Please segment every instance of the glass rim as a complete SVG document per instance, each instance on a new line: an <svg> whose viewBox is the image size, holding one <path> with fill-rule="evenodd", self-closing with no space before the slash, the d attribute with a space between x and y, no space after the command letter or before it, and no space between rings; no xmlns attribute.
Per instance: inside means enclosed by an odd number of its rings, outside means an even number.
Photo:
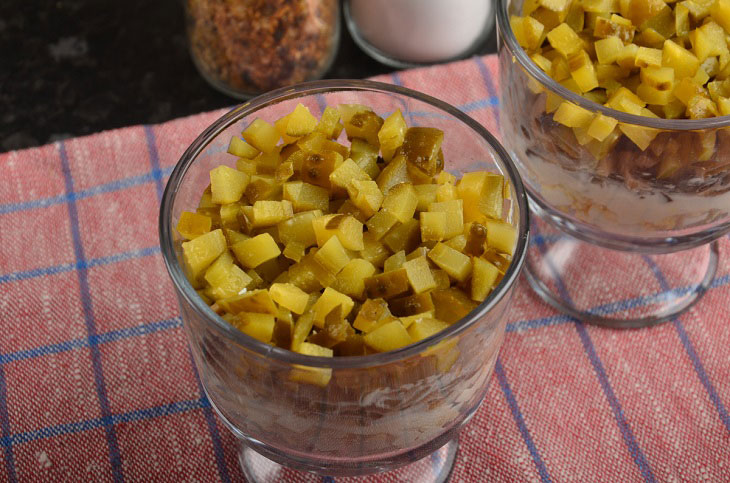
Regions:
<svg viewBox="0 0 730 483"><path fill-rule="evenodd" d="M188 147L176 164L165 187L159 213L159 234L162 254L166 267L176 289L178 297L183 297L206 324L242 347L265 357L275 359L283 363L330 369L364 368L390 363L421 353L428 348L467 329L496 306L504 297L515 282L525 261L529 234L529 216L526 192L516 167L508 153L495 137L475 120L444 101L404 87L367 80L343 80L312 81L278 89L255 98L234 108L209 125ZM189 282L177 258L174 247L171 222L173 205L178 191L188 170L201 153L219 134L242 118L276 103L305 96L330 93L339 91L379 92L401 95L426 103L456 118L485 140L505 171L514 190L519 214L517 243L511 263L503 278L487 299L465 317L437 334L397 350L371 355L327 358L300 354L261 342L241 332L216 314L201 298Z"/></svg>
<svg viewBox="0 0 730 483"><path fill-rule="evenodd" d="M730 116L719 116L703 119L676 119L654 118L626 113L602 105L583 97L564 87L554 80L530 59L526 52L518 43L510 24L508 8L513 0L498 0L497 17L497 22L499 33L498 38L504 40L512 55L526 71L546 88L563 98L568 100L592 112L598 111L623 123L668 131L696 131L726 127L730 126Z"/></svg>

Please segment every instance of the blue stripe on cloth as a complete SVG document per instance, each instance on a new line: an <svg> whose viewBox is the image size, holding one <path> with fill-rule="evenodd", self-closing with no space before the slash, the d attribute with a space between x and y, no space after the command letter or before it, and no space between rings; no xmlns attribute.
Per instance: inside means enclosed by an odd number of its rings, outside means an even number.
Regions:
<svg viewBox="0 0 730 483"><path fill-rule="evenodd" d="M501 388L504 394L513 417L525 443L532 457L534 463L543 482L548 482L552 481L550 476L526 425L525 421L515 397L508 383L503 367L498 357L495 367L495 373Z"/></svg>
<svg viewBox="0 0 730 483"><path fill-rule="evenodd" d="M7 406L7 386L4 372L4 368L0 364L0 432L1 436L0 440L4 447L5 464L7 471L8 481L13 483L17 481L16 469L12 447L10 443L11 433L9 418L9 414Z"/></svg>
<svg viewBox="0 0 730 483"><path fill-rule="evenodd" d="M486 87L488 93L490 98L499 99L498 95L487 66L482 58L478 56L472 57L481 75ZM494 112L496 124L498 127L500 123L500 114L499 109L494 109ZM498 106L498 102L493 105Z"/></svg>
<svg viewBox="0 0 730 483"><path fill-rule="evenodd" d="M730 432L730 416L716 389L710 380L697 352L679 318L675 316L672 320L673 325L700 381L704 387L710 399L718 412L721 420L728 431ZM655 276L662 290L668 291L670 287L663 273L654 260L645 255L643 258Z"/></svg>
<svg viewBox="0 0 730 483"><path fill-rule="evenodd" d="M114 481L123 481L120 453L115 430L111 420L111 414L102 367L100 351L97 346L91 344L90 349L91 360L97 394L104 423ZM68 210L71 223L71 229L75 256L78 263L85 267L86 262L84 254L83 243L81 239L79 218L74 196L74 185L64 142L60 141L58 145L62 169L64 176L66 193L69 197ZM89 285L87 268L80 268L77 272L79 280L81 299L87 333L90 339L97 336Z"/></svg>
<svg viewBox="0 0 730 483"><path fill-rule="evenodd" d="M71 263L10 273L5 275L0 275L0 284L30 279L50 275L54 275L70 271L81 269L85 269L112 264L132 259L141 258L154 255L160 252L159 246L154 246L128 252L88 260L84 262Z"/></svg>
<svg viewBox="0 0 730 483"><path fill-rule="evenodd" d="M158 321L136 326L108 332L84 339L76 339L69 341L46 345L30 349L26 349L6 354L0 354L0 366L6 364L48 355L61 353L81 348L110 343L124 339L146 335L161 331L177 328L182 326L179 316L174 318Z"/></svg>
<svg viewBox="0 0 730 483"><path fill-rule="evenodd" d="M162 180L163 174L160 168L159 157L154 132L152 127L145 124L144 129L149 156L152 169L151 174L155 182L157 193L158 201L162 199L164 189L164 185Z"/></svg>
<svg viewBox="0 0 730 483"><path fill-rule="evenodd" d="M194 376L196 380L201 397L200 399L205 401L207 406L203 408L203 412L211 439L219 475L223 481L227 483L231 481L225 459L220 433L218 429L211 405L210 405L191 352L188 347L188 353L191 360Z"/></svg>
<svg viewBox="0 0 730 483"><path fill-rule="evenodd" d="M29 210L42 208L58 204L67 203L99 195L118 191L133 187L154 181L156 175L151 171L147 173L114 181L76 192L67 193L62 195L30 201L0 205L0 215ZM173 170L172 166L159 171L161 177L169 175Z"/></svg>
<svg viewBox="0 0 730 483"><path fill-rule="evenodd" d="M393 84L402 87L403 85L402 81L398 72L392 72L390 76Z"/></svg>
<svg viewBox="0 0 730 483"><path fill-rule="evenodd" d="M226 464L220 434L218 430L210 404L209 403L203 408L203 412L211 439L219 475L222 481L229 482L230 478ZM159 168L159 158L156 146L156 142L153 130L150 126L145 126L145 131L151 167L154 175L156 184L158 201L161 201L163 195L164 189L161 172ZM188 348L188 353L196 382L202 399L207 401L200 378L191 353Z"/></svg>
<svg viewBox="0 0 730 483"><path fill-rule="evenodd" d="M208 400L201 397L201 399L177 402L145 409L136 410L111 416L111 424L115 425L125 423L145 420L149 420L203 408L210 407ZM18 434L11 436L8 442L2 441L7 447L68 434L83 432L98 428L106 425L105 418L96 418L78 422L68 423L43 428Z"/></svg>
<svg viewBox="0 0 730 483"><path fill-rule="evenodd" d="M633 459L645 480L649 482L654 482L655 478L643 452L636 442L633 432L625 418L622 408L614 392L604 368L585 326L581 321L574 319L575 327L587 356L593 367L601 387L617 422L621 434ZM537 246L544 258L556 281L556 285L561 298L572 304L570 295L550 259L546 257L547 251L544 245ZM539 234L537 225L533 224L533 233Z"/></svg>

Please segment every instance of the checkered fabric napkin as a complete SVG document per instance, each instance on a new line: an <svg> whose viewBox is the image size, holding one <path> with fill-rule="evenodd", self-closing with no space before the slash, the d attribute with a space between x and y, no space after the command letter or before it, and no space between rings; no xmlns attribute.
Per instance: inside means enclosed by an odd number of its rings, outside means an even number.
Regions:
<svg viewBox="0 0 730 483"><path fill-rule="evenodd" d="M175 297L159 251L157 232L158 207L165 180L188 144L224 111L216 111L152 126L137 126L0 155L0 438L0 481L96 480L241 481L234 438L215 417L200 387L181 326ZM506 338L485 402L462 433L460 450L452 481L730 481L730 307L730 243L724 238L719 276L703 300L680 318L650 330L612 331L582 325L542 303L521 279L515 293ZM462 109L496 133L499 122L495 57L484 57L441 66L397 73L378 79L430 93Z"/></svg>

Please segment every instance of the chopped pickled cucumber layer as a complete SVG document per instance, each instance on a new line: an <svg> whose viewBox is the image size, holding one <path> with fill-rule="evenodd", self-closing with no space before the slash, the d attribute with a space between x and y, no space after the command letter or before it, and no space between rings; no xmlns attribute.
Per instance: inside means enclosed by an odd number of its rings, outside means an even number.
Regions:
<svg viewBox="0 0 730 483"><path fill-rule="evenodd" d="M512 16L510 22L517 41L540 68L565 87L587 98L616 110L636 115L672 119L699 119L730 115L730 0L688 0L680 1L646 0L532 0L524 3L522 16ZM546 112L552 113L555 121L573 130L579 143L600 160L623 134L643 151L649 146L660 131L633 125L623 125L600 114L593 113L547 93ZM527 86L535 93L545 92L544 88L531 78ZM709 159L714 147L709 147L699 160Z"/></svg>
<svg viewBox="0 0 730 483"><path fill-rule="evenodd" d="M518 235L514 226L503 219L509 186L499 173L471 172L458 179L444 171L443 139L448 134L430 127L408 127L400 110L382 118L366 106L352 104L326 108L319 120L301 103L291 113L272 123L257 118L230 142L231 166L221 165L210 171L210 182L194 212L182 212L178 225L184 262L190 282L211 308L237 329L262 342L304 354L323 357L363 355L394 350L432 336L465 316L489 295L508 268ZM291 373L292 380L326 386L332 373L301 368ZM597 123L593 131L604 133L608 127ZM564 116L576 116L563 107Z"/></svg>

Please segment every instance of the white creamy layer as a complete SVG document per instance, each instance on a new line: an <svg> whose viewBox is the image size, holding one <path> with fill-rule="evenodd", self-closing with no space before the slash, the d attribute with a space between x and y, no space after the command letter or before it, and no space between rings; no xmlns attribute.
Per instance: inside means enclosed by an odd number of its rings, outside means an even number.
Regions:
<svg viewBox="0 0 730 483"><path fill-rule="evenodd" d="M528 165L522 166L528 170L526 183L536 190L545 201L554 207L580 220L610 232L626 234L646 234L647 229L656 230L679 230L706 223L708 215L713 212L723 212L726 217L730 208L730 191L714 196L703 196L685 193L676 193L668 194L672 201L658 191L642 193L630 190L621 182L610 180L601 184L591 183L592 175L586 172L570 171L556 165L532 156Z"/></svg>

